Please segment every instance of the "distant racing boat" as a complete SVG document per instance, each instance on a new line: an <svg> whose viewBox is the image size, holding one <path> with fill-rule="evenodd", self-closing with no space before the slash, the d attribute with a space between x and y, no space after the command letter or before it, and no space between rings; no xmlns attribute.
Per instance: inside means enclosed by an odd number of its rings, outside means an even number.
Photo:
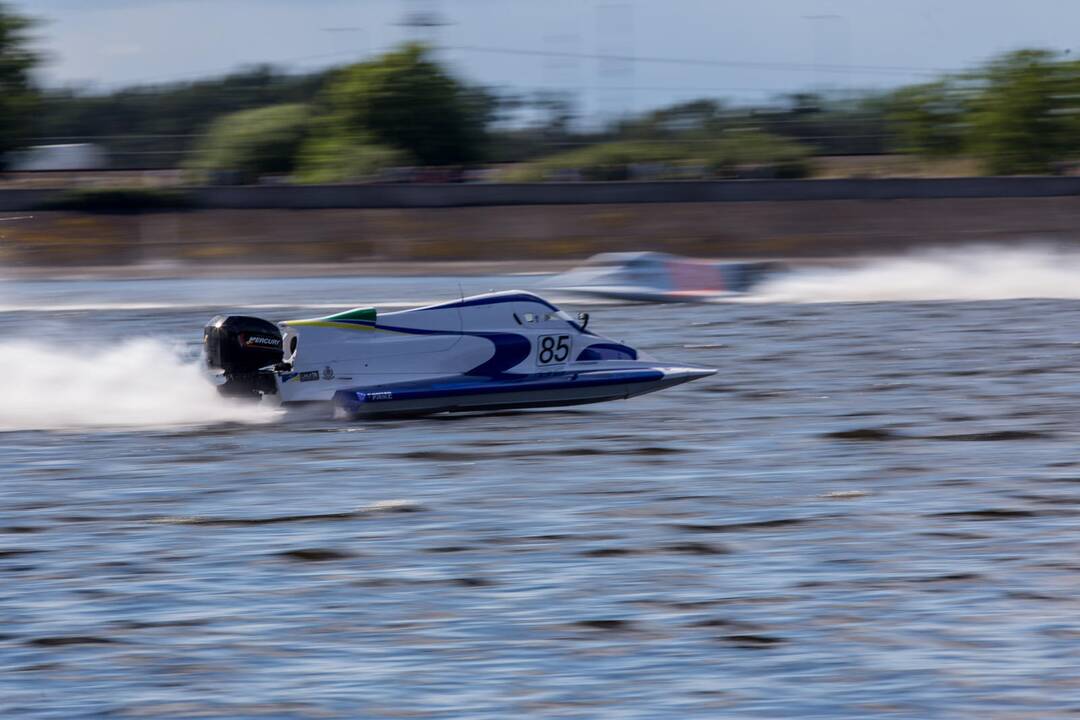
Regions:
<svg viewBox="0 0 1080 720"><path fill-rule="evenodd" d="M689 258L658 252L621 252L599 254L592 257L583 265L548 280L544 285L549 288L584 295L620 300L654 302L702 302L747 293L769 276L785 271L785 266L776 262L715 262Z"/></svg>

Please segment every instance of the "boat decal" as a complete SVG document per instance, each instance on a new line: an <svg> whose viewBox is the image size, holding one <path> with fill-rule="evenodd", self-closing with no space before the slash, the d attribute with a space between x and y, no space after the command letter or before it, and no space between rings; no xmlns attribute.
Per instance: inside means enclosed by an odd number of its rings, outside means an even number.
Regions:
<svg viewBox="0 0 1080 720"><path fill-rule="evenodd" d="M359 391L355 393L356 399L361 402L388 401L393 399L393 393L390 391L381 391L367 392Z"/></svg>
<svg viewBox="0 0 1080 720"><path fill-rule="evenodd" d="M373 327L377 319L377 309L372 307L353 309L318 318L290 320L285 321L281 324L288 326L329 327L351 329L355 326Z"/></svg>
<svg viewBox="0 0 1080 720"><path fill-rule="evenodd" d="M319 380L320 376L319 371L304 371L302 372L291 372L283 373L279 375L282 384L286 383L298 377L300 382L307 382Z"/></svg>
<svg viewBox="0 0 1080 720"><path fill-rule="evenodd" d="M504 373L519 364L529 356L532 346L528 338L522 335L510 333L474 332L462 331L436 330L379 325L364 321L348 321L331 323L311 320L285 323L291 325L329 327L414 335L435 336L479 337L491 341L494 346L494 354L484 362L463 374L471 376L496 376ZM284 375L282 382L287 382Z"/></svg>
<svg viewBox="0 0 1080 720"><path fill-rule="evenodd" d="M358 308L336 313L325 318L327 320L359 320L375 322L377 318L377 310L373 307L367 307L363 308Z"/></svg>
<svg viewBox="0 0 1080 720"><path fill-rule="evenodd" d="M504 373L524 361L530 355L532 344L526 336L513 333L455 331L442 331L396 327L378 326L378 329L407 334L477 337L491 341L494 346L494 354L484 362L465 372L469 376L496 376Z"/></svg>
<svg viewBox="0 0 1080 720"><path fill-rule="evenodd" d="M466 372L467 376L499 376L516 366L530 356L532 345L528 338L524 336L510 333L475 333L474 335L490 340L495 345L495 352L488 360Z"/></svg>
<svg viewBox="0 0 1080 720"><path fill-rule="evenodd" d="M335 321L316 319L308 320L292 320L283 322L282 324L291 327L318 327L342 329L357 330L366 330L370 331L378 329L374 323L361 321Z"/></svg>
<svg viewBox="0 0 1080 720"><path fill-rule="evenodd" d="M638 356L637 352L631 347L615 343L595 343L587 347L580 352L576 359L578 361L619 360L636 360Z"/></svg>

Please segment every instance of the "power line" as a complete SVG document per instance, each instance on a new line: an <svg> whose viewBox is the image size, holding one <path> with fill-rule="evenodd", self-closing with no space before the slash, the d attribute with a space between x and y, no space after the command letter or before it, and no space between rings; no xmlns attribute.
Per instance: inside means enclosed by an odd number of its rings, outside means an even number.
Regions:
<svg viewBox="0 0 1080 720"><path fill-rule="evenodd" d="M784 71L840 73L845 74L874 74L935 76L960 72L956 69L905 66L848 65L704 59L589 53L468 45L449 45L440 49L478 53L542 57L555 57L617 61L621 62L724 67Z"/></svg>
<svg viewBox="0 0 1080 720"><path fill-rule="evenodd" d="M599 60L620 62L753 69L776 71L815 72L855 74L914 75L931 77L962 72L958 69L908 66L815 64L762 61L749 61L647 56L469 45L442 45L436 49L485 54L495 54L550 58ZM139 78L116 84L117 88L128 88L215 80L221 77L240 74L251 68L262 66L281 69L289 65L347 57L356 58L358 54L355 50L342 50L276 59L264 62L252 62L228 68L183 73L176 75ZM719 91L759 91L754 88L714 88ZM650 88L634 86L635 89L646 90Z"/></svg>
<svg viewBox="0 0 1080 720"><path fill-rule="evenodd" d="M503 84L489 87L497 88L520 92L545 92L556 93L574 90L581 91L594 91L603 89L652 91L657 92L674 93L754 93L784 95L792 95L801 93L815 94L803 87L702 86L635 85L629 86L582 85L540 86L527 86Z"/></svg>

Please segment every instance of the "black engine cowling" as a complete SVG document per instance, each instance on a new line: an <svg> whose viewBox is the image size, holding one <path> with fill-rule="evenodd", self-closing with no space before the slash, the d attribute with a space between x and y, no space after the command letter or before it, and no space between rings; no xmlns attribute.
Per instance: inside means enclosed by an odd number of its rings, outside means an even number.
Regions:
<svg viewBox="0 0 1080 720"><path fill-rule="evenodd" d="M274 392L275 387L272 374L260 369L280 363L283 359L281 334L276 325L263 319L245 316L216 316L204 328L204 350L207 363L210 368L224 371L226 382L218 388L223 395L242 397L257 397L262 394Z"/></svg>

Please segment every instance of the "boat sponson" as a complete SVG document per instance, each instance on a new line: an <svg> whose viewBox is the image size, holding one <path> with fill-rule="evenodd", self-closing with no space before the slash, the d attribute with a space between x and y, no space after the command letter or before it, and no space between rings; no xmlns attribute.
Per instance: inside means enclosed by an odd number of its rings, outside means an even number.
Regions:
<svg viewBox="0 0 1080 720"><path fill-rule="evenodd" d="M371 387L352 388L336 392L333 399L336 410L351 416L441 412L458 410L495 409L510 407L541 407L555 405L580 404L627 397L650 391L640 386L651 386L664 382L665 372L655 368L633 368L629 369L601 369L500 376L481 378L460 376L442 380L388 384Z"/></svg>

